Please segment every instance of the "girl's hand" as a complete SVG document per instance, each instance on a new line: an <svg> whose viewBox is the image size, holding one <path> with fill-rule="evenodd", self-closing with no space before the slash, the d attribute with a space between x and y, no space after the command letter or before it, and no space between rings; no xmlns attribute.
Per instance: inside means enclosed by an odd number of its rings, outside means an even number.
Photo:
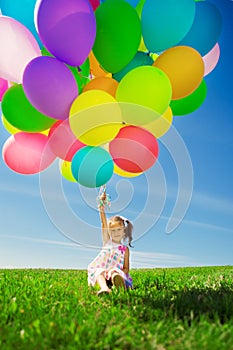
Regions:
<svg viewBox="0 0 233 350"><path fill-rule="evenodd" d="M106 199L106 193L105 192L100 196L100 200L105 201Z"/></svg>

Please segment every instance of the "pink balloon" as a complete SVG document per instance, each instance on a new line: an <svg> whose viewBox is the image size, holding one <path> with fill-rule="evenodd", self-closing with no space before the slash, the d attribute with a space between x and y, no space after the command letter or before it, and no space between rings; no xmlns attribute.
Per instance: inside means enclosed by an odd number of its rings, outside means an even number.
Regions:
<svg viewBox="0 0 233 350"><path fill-rule="evenodd" d="M48 137L45 135L38 133L32 133L20 132L15 134L8 138L3 147L2 153L3 159L9 168L14 171L21 174L33 174L38 173L48 167L54 161L56 157L47 145Z"/></svg>
<svg viewBox="0 0 233 350"><path fill-rule="evenodd" d="M109 144L109 151L116 165L120 168L128 172L136 173L144 171L150 168L156 162L158 155L158 144L156 138L148 131L140 127L136 126L126 126L121 129L116 137Z"/></svg>
<svg viewBox="0 0 233 350"><path fill-rule="evenodd" d="M8 88L9 87L8 85L8 81L2 78L0 78L0 101L1 101L4 94Z"/></svg>
<svg viewBox="0 0 233 350"><path fill-rule="evenodd" d="M74 154L80 149L86 145L84 144L76 138L70 128L68 119L64 121L59 121L54 124L51 128L48 136L49 138L49 145L54 154L60 158L67 161L71 161Z"/></svg>
<svg viewBox="0 0 233 350"><path fill-rule="evenodd" d="M218 43L203 57L204 65L204 76L208 75L215 67L217 65L220 55L220 48L218 44Z"/></svg>

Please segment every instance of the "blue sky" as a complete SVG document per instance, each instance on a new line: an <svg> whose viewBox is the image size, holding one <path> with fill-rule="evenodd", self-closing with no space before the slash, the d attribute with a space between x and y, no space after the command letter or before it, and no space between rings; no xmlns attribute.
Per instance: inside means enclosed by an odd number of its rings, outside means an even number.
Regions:
<svg viewBox="0 0 233 350"><path fill-rule="evenodd" d="M115 175L109 182L108 189L112 199L112 212L126 216L132 220L135 226L135 236L134 247L131 251L131 268L218 265L233 265L232 249L233 245L233 164L233 113L232 100L233 94L232 81L233 73L232 58L233 2L229 0L212 0L220 10L223 18L223 28L219 42L221 53L217 67L206 78L208 90L207 97L203 105L194 113L181 117L174 117L173 125L175 129L160 141L160 149L159 162L145 175L132 179L123 179ZM1 214L0 245L0 267L87 268L88 263L95 257L99 248L92 248L100 243L100 224L95 202L97 193L95 189L85 189L61 179L56 161L48 170L39 175L25 176L11 172L0 158L0 210ZM182 156L187 157L186 147L192 163L193 181L192 199L185 215L178 227L170 233L166 233L166 228L176 201L177 192L180 188L183 194L179 201L185 205L185 199L189 194L187 179L191 173L186 176L190 164L185 160L182 166L173 160L179 150L173 149L173 157L169 153L169 137L176 130L183 140ZM0 124L0 142L1 148L9 135ZM180 185L178 181L178 175L184 174Z"/></svg>

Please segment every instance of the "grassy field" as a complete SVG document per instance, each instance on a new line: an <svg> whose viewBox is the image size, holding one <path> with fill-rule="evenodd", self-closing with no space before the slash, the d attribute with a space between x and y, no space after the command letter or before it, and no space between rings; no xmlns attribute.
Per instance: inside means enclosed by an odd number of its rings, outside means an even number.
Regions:
<svg viewBox="0 0 233 350"><path fill-rule="evenodd" d="M96 289L87 286L87 271L63 270L0 270L0 349L28 350L73 349L131 349L135 350L152 349L164 350L171 349L183 350L188 349L197 350L210 349L233 350L233 267L226 266L222 267L211 267L131 270L135 289L126 291L118 290L113 290L110 295L96 296Z"/></svg>

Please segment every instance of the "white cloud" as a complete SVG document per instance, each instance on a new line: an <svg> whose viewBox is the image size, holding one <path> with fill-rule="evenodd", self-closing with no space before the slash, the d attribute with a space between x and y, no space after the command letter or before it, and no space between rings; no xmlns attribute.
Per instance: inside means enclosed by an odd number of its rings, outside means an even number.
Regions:
<svg viewBox="0 0 233 350"><path fill-rule="evenodd" d="M233 214L233 202L227 198L222 198L213 196L205 193L195 192L194 192L192 201L199 206L206 208L204 209L208 208L208 210L214 210L228 213Z"/></svg>
<svg viewBox="0 0 233 350"><path fill-rule="evenodd" d="M0 238L15 239L38 243L44 244L61 246L65 247L78 249L84 251L92 251L96 248L88 248L81 245L77 243L70 242L66 242L54 240L44 239L37 238L25 236L7 235L0 235Z"/></svg>
<svg viewBox="0 0 233 350"><path fill-rule="evenodd" d="M190 265L194 266L196 264L193 262L191 262L188 256L171 254L166 253L154 252L131 251L131 268L152 268L167 267L190 266Z"/></svg>

